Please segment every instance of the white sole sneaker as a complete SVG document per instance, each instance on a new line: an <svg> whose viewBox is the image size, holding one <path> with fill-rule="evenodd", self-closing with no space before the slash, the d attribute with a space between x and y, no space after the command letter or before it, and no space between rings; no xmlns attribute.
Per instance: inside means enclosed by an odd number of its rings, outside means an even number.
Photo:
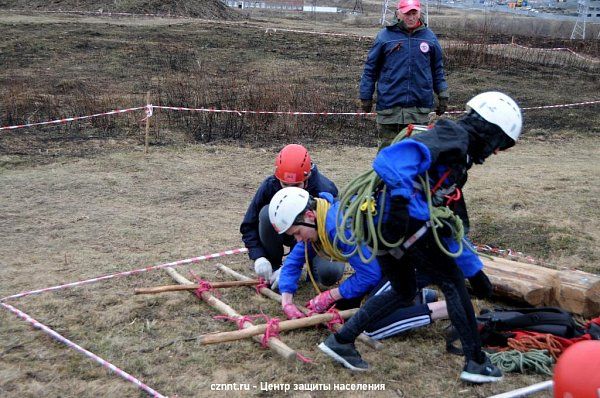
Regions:
<svg viewBox="0 0 600 398"><path fill-rule="evenodd" d="M500 381L503 377L502 376L498 377L485 375L474 374L464 371L459 375L461 380L477 384L496 382Z"/></svg>
<svg viewBox="0 0 600 398"><path fill-rule="evenodd" d="M328 347L324 343L320 343L318 346L319 349L327 355L336 361L340 363L345 367L353 371L364 372L369 371L369 368L365 369L356 367L351 364Z"/></svg>

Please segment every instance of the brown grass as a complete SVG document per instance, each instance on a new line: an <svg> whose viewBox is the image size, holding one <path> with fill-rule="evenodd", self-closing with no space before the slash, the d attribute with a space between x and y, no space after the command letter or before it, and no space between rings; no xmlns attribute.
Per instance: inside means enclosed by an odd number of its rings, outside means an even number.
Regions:
<svg viewBox="0 0 600 398"><path fill-rule="evenodd" d="M63 126L0 133L0 296L241 246L238 225L259 182L272 171L273 156L288 141L306 144L321 170L341 186L370 165L375 138L373 120L193 116L158 112L153 121L153 145L148 156L142 155L139 114ZM39 18L4 16L0 23L7 39L0 43L1 125L90 113L142 103L148 89L161 104L254 108L268 105L274 109L353 110L357 81L370 42L282 33L267 36L257 28L213 26L189 21L50 16ZM386 342L386 351L377 352L360 347L375 372L356 376L331 363L315 348L327 332L315 329L282 334L283 341L316 361L313 365L287 364L249 340L210 347L182 341L157 350L173 340L234 327L211 318L216 313L185 292L156 296L133 296L133 288L173 283L162 270L149 273L15 300L9 302L77 343L126 370L160 392L172 396L223 396L210 388L210 383L385 383L386 391L370 394L379 397L481 397L545 380L537 375L508 375L501 384L479 387L466 386L457 379L462 359L445 354L441 335L446 321ZM598 111L582 108L525 112L526 130L523 143L474 170L465 193L471 210L474 240L524 252L552 265L599 273L598 177ZM138 396L138 389L2 310L0 316L0 396ZM482 62L452 64L458 53L448 55L448 78L452 92L451 106L458 110L474 93L495 88L509 92L527 106L597 99L597 75L584 71L575 72L533 62L518 65L497 57L484 57ZM247 289L223 291L222 299L244 314L281 315L278 306ZM288 27L333 29L331 22L297 19L285 22ZM206 262L190 267L208 280L227 279ZM249 260L242 254L221 261L249 275ZM346 26L342 29L374 35L377 29ZM297 296L300 303L314 294L304 285ZM339 396L334 392L296 393L300 396ZM274 396L279 394L252 389L248 395ZM216 145L187 145L199 141L221 142Z"/></svg>
<svg viewBox="0 0 600 398"><path fill-rule="evenodd" d="M276 147L261 150L221 146L195 146L191 147L153 149L147 157L138 152L120 152L84 159L73 159L40 166L19 166L0 174L3 191L0 200L4 215L0 230L3 239L0 296L17 292L241 246L237 228L255 187L270 170ZM141 379L162 393L181 396L218 396L210 390L210 383L384 383L387 390L370 396L484 396L544 380L540 375L508 375L505 381L495 386L467 387L457 380L461 359L445 353L442 338L443 323L387 341L385 351L375 352L363 346L361 350L376 369L365 375L352 375L329 361L314 346L326 336L326 331L313 329L282 334L284 342L316 361L311 365L289 365L251 341L201 347L193 342L178 342L161 350L156 349L174 340L214 331L231 330L234 326L211 319L216 313L185 292L150 296L133 296L133 288L173 283L162 270L145 274L16 300L11 303L71 339ZM472 211L475 240L505 245L559 265L598 271L598 233L597 214L598 156L591 139L551 142L530 140L474 169L466 193ZM58 396L137 395L135 388L83 357L28 327L6 311L2 311L0 333L5 337L0 344L0 389L6 396ZM311 152L322 170L341 185L370 164L374 148L310 146ZM280 316L278 305L245 289L223 291L221 298L243 314L265 313ZM211 281L228 279L215 273L210 261L190 267ZM249 275L249 264L243 255L218 260ZM552 231L564 231L569 238L568 250L561 251ZM297 295L301 303L313 294L307 285ZM252 390L251 395L274 396L278 394ZM321 392L318 396L334 396L333 392ZM548 247L536 243L542 238ZM187 266L179 270L187 276Z"/></svg>

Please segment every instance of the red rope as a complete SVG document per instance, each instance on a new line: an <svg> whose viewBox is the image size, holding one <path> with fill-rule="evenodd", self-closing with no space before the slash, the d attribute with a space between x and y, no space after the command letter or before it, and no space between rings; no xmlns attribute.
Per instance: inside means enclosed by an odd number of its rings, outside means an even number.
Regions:
<svg viewBox="0 0 600 398"><path fill-rule="evenodd" d="M221 320L225 320L233 322L235 322L238 328L239 329L243 329L244 327L245 322L248 322L253 323L253 322L256 318L261 317L260 315L256 316L247 316L249 315L242 316L232 317L225 315L217 315L219 316L214 316L213 319Z"/></svg>
<svg viewBox="0 0 600 398"><path fill-rule="evenodd" d="M274 337L278 337L279 333L279 324L280 320L278 318L274 317L269 319L268 320L266 324L266 329L263 335L262 341L262 345L264 348L268 348L269 344L268 343L270 338Z"/></svg>
<svg viewBox="0 0 600 398"><path fill-rule="evenodd" d="M431 190L432 193L434 193L439 189L442 184L450 174L452 170L450 169L448 169L440 178L435 185Z"/></svg>
<svg viewBox="0 0 600 398"><path fill-rule="evenodd" d="M298 359L299 360L305 363L313 363L313 360L297 352L296 355Z"/></svg>
<svg viewBox="0 0 600 398"><path fill-rule="evenodd" d="M259 283L255 286L256 292L256 293L260 295L261 293L261 289L264 288L269 288L270 286L263 277L259 277Z"/></svg>
<svg viewBox="0 0 600 398"><path fill-rule="evenodd" d="M326 323L327 328L333 332L335 331L334 325L339 324L341 325L344 324L344 320L341 316L339 312L335 307L331 307L326 313L330 313L334 315L333 316L331 320Z"/></svg>
<svg viewBox="0 0 600 398"><path fill-rule="evenodd" d="M542 335L530 336L521 336L518 338L508 338L508 346L518 351L524 352L535 349L547 350L549 354L556 360L564 350L559 340L555 338L552 334L540 334Z"/></svg>
<svg viewBox="0 0 600 398"><path fill-rule="evenodd" d="M457 187L454 192L454 193L449 195L445 195L443 196L447 199L446 203L446 206L450 206L451 203L460 199L462 195L461 190Z"/></svg>
<svg viewBox="0 0 600 398"><path fill-rule="evenodd" d="M212 292L217 296L218 296L218 292L214 290L214 289L210 282L204 280L196 274L191 270L189 270L190 273L197 282L199 285L198 289L195 290L194 293L198 298L202 299L202 293L207 292Z"/></svg>

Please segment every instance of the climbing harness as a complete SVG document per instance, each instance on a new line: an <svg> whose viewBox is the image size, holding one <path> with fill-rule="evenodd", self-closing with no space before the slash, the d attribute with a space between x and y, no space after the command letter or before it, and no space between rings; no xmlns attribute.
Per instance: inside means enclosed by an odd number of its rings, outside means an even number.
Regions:
<svg viewBox="0 0 600 398"><path fill-rule="evenodd" d="M405 250L423 235L428 227L432 227L434 238L441 251L451 257L455 258L461 255L465 246L474 252L476 251L469 245L464 245L464 227L461 219L448 208L437 200L435 206L432 199L432 193L447 199L446 204L460 199L460 191L454 189L440 190L441 185L450 174L451 170L446 171L435 185L434 189L430 189L428 172L424 177L419 176L420 184L414 184L416 189L422 190L426 197L430 215L430 220L412 236L407 239L402 238L396 242L389 242L382 236L381 229L383 216L381 213L376 226L373 218L377 215L375 196L379 190L379 209L385 209L386 187L380 177L372 169L363 173L350 182L340 193L340 206L338 210L334 246L337 240L353 247L353 250L347 253L340 253L345 259L357 254L365 264L373 261L378 253L383 253L379 249L380 243L395 256L401 256ZM458 250L452 253L445 248L438 235L437 228L449 227L452 232L452 237L459 244ZM409 125L394 138L392 145L411 135L415 131L427 131L427 126L419 126ZM372 255L367 257L359 248L363 244L372 247Z"/></svg>

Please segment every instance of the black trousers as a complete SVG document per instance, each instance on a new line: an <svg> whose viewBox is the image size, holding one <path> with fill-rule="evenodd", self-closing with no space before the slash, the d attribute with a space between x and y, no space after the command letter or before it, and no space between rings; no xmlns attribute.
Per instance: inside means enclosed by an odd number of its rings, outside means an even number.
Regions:
<svg viewBox="0 0 600 398"><path fill-rule="evenodd" d="M390 281L393 288L385 293L370 297L355 315L345 323L343 328L336 334L342 342L353 342L359 334L368 328L370 324L377 322L398 308L411 306L417 291L416 270L428 278L441 289L446 299L449 317L452 324L458 331L466 360L474 360L479 363L483 362L485 357L481 349L481 341L477 328L476 318L469 294L465 286L464 276L453 259L441 252L430 230L410 248L399 260L388 254L377 257L383 273Z"/></svg>

